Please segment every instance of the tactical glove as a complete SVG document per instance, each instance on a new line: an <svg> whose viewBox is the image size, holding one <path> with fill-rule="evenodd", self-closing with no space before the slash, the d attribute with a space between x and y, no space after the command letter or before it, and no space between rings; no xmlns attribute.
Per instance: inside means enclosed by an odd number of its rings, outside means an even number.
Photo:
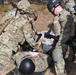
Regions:
<svg viewBox="0 0 76 75"><path fill-rule="evenodd" d="M38 42L42 35L43 34L36 34L38 37L36 41L37 42Z"/></svg>
<svg viewBox="0 0 76 75"><path fill-rule="evenodd" d="M56 45L58 41L60 36L58 35L57 37L56 35L53 43L53 46L57 46Z"/></svg>

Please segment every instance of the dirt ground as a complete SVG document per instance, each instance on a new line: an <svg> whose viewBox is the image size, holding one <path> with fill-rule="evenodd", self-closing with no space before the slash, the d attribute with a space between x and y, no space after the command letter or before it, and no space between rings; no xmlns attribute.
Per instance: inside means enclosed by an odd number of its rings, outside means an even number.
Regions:
<svg viewBox="0 0 76 75"><path fill-rule="evenodd" d="M36 30L39 31L48 30L49 29L48 26L51 22L52 24L53 19L53 15L47 10L46 5L45 6L38 4L32 4L31 7L35 9L36 11L37 9L38 17L38 18L36 22L35 21L36 26ZM68 75L76 75L76 64L72 63L68 63L67 65L66 63L66 70L68 73ZM2 11L0 11L0 20L5 13ZM53 75L52 73L51 75Z"/></svg>

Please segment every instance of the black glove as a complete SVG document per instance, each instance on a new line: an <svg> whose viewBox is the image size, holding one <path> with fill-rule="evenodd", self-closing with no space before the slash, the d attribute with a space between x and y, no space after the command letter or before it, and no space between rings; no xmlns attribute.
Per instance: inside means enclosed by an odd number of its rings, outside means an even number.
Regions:
<svg viewBox="0 0 76 75"><path fill-rule="evenodd" d="M42 35L43 34L36 34L38 37L36 41L37 42L38 42Z"/></svg>
<svg viewBox="0 0 76 75"><path fill-rule="evenodd" d="M53 46L57 46L56 45L58 41L60 36L58 35L59 36L55 36L55 38L53 42Z"/></svg>
<svg viewBox="0 0 76 75"><path fill-rule="evenodd" d="M40 37L42 36L41 32L40 34L35 34Z"/></svg>
<svg viewBox="0 0 76 75"><path fill-rule="evenodd" d="M56 36L55 37L55 41L58 42L60 35Z"/></svg>

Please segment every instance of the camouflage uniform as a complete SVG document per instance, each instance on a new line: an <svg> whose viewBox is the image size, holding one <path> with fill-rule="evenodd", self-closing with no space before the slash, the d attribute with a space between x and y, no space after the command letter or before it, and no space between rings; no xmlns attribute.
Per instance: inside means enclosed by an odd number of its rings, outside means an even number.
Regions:
<svg viewBox="0 0 76 75"><path fill-rule="evenodd" d="M8 25L4 30L4 31L0 36L0 61L1 59L0 64L0 72L3 71L8 71L9 69L10 63L11 57L12 59L12 54L14 51L16 54L19 49L18 44L20 44L18 43L23 44L25 40L29 43L30 46L34 48L34 47L37 48L35 47L36 43L34 39L34 34L35 34L33 30L32 29L31 25L28 20L26 15L22 15L17 18L11 21ZM23 4L27 3L25 4L27 4L27 6L25 5L22 6L26 9L23 10L26 10L30 5L30 4L25 2L27 2L27 0L21 0L21 2L19 2L20 5L22 1ZM6 18L4 18L4 22L5 20L5 19L9 17L7 15L5 16ZM19 7L22 9L24 8ZM9 11L10 15L11 15L11 14ZM3 22L2 20L1 24Z"/></svg>
<svg viewBox="0 0 76 75"><path fill-rule="evenodd" d="M15 59L18 66L17 66L19 69L19 66L22 60L26 58L28 58L32 60L34 62L35 66L35 71L33 72L37 73L41 73L42 71L42 73L47 71L49 65L51 61L51 59L48 55L41 53L39 53L39 51L37 56L30 56L29 52L19 52L13 57L14 61ZM33 75L35 73L31 74Z"/></svg>
<svg viewBox="0 0 76 75"><path fill-rule="evenodd" d="M21 16L17 11L17 15L16 13L17 9L15 8L12 9L7 12L6 13L3 17L1 21L0 22L1 23L3 23L8 19L12 17L17 18L20 16ZM16 15L15 16L15 14L16 14Z"/></svg>
<svg viewBox="0 0 76 75"><path fill-rule="evenodd" d="M58 42L54 51L53 52L53 57L55 62L57 62L56 66L55 66L57 73L65 71L64 70L65 66L63 65L65 65L62 54L62 50L65 51L68 49L68 46L65 44L70 37L74 36L74 22L72 17L68 11L64 10L59 14L61 15L57 16L55 17L57 17L54 21L54 29L56 33L54 34L59 35L60 33L60 38ZM57 58L56 53L59 54L60 52L60 56L61 57ZM58 27L55 25L60 25ZM59 28L61 29L56 29ZM65 15L65 13L66 13L66 14ZM59 32L58 33L58 31L59 31Z"/></svg>

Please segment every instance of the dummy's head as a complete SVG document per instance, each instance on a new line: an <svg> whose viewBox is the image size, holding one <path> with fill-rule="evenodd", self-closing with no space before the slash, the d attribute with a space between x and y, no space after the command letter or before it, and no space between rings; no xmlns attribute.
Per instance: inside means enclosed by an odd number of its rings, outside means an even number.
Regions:
<svg viewBox="0 0 76 75"><path fill-rule="evenodd" d="M31 59L27 58L25 58L25 59L21 61L21 63L19 67L19 71L23 74L25 75L26 74L32 74L33 73L35 69L35 65L33 61Z"/></svg>

